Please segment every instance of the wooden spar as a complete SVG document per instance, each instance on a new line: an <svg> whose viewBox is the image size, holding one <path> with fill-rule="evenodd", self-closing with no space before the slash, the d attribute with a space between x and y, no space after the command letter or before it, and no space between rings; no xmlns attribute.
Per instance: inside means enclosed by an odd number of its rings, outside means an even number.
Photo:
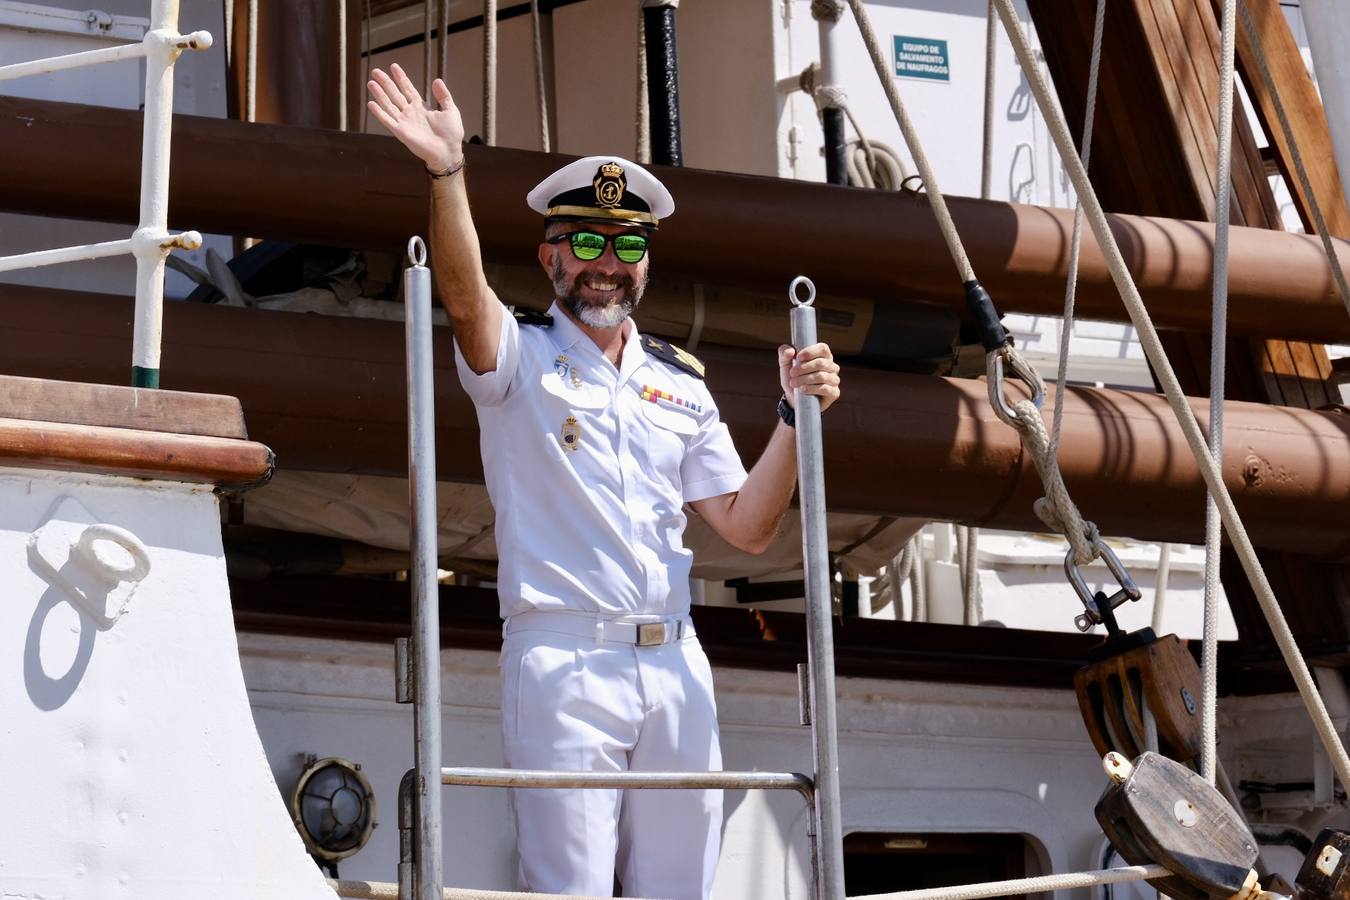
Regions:
<svg viewBox="0 0 1350 900"><path fill-rule="evenodd" d="M239 396L253 438L273 448L285 469L365 473L401 477L405 474L403 338L399 323L171 302L165 306L165 387ZM994 417L981 382L851 368L848 401L827 416L826 469L832 509L946 519L1019 530L1042 530L1031 506L1043 489L1015 434ZM1067 401L1061 463L1069 488L1084 510L1108 534L1193 543L1201 534L1202 482L1164 400L1148 393L1074 389ZM1350 500L1350 418L1332 413L1233 403L1228 412L1229 445L1224 471L1256 543L1338 558L1350 555L1350 531L1342 511ZM95 381L117 377L128 339L128 299L13 286L0 290L0 358L10 372L35 377ZM777 388L772 352L713 348L701 353L709 365L709 383L744 458L756 459L773 426ZM437 470L443 481L482 481L478 434L472 405L457 383L447 329L436 328Z"/></svg>
<svg viewBox="0 0 1350 900"><path fill-rule="evenodd" d="M680 202L679 212L664 223L652 251L662 276L766 290L806 271L828 294L876 299L920 300L963 308L964 301L927 205L916 196L673 168L659 171ZM421 169L391 137L180 116L175 117L170 226L363 248L396 248L425 226L427 181ZM111 221L133 221L141 136L136 111L0 97L0 141L7 153L0 179L0 206L9 211ZM1316 238L1251 229L1233 230L1230 329L1236 335L1350 341L1350 327ZM978 272L1002 311L1050 315L1060 311L1072 212L952 197L951 209ZM1207 327L1212 228L1204 223L1115 215L1112 224L1159 326L1200 331ZM468 185L488 261L521 264L534 258L541 224L522 199L529 188L566 158L530 151L470 146ZM1100 254L1086 241L1080 266L1079 311L1086 318L1121 321L1125 316Z"/></svg>

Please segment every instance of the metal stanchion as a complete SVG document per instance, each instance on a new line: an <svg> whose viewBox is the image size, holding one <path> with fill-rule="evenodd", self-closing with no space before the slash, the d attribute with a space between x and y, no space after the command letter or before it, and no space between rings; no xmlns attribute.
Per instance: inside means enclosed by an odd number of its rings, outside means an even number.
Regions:
<svg viewBox="0 0 1350 900"><path fill-rule="evenodd" d="M441 799L440 795L441 723L437 565L436 484L434 450L434 399L432 357L431 284L429 271L425 266L427 248L420 237L413 237L408 244L409 265L404 274L409 417L409 483L411 510L411 570L414 683L415 773L412 787L415 825L414 894L415 900L442 900Z"/></svg>
<svg viewBox="0 0 1350 900"><path fill-rule="evenodd" d="M828 555L823 467L821 412L818 398L796 390L794 398L800 507L802 522L810 691L809 697L815 768L815 810L819 850L818 895L823 900L843 900L844 886L838 762L834 656L833 652L831 578ZM817 342L814 284L801 275L790 284L792 345L799 349ZM800 286L808 291L804 300L799 297Z"/></svg>

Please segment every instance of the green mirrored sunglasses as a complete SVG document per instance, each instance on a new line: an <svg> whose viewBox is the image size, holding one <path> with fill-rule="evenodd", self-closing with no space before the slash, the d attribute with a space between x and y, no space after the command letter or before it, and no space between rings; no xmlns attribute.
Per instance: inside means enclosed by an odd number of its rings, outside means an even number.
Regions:
<svg viewBox="0 0 1350 900"><path fill-rule="evenodd" d="M642 234L628 233L613 235L606 235L589 231L577 231L555 236L547 239L548 244L556 244L568 239L575 258L584 261L594 261L603 255L607 243L613 242L615 255L622 262L629 264L640 262L646 254L648 246L648 237Z"/></svg>

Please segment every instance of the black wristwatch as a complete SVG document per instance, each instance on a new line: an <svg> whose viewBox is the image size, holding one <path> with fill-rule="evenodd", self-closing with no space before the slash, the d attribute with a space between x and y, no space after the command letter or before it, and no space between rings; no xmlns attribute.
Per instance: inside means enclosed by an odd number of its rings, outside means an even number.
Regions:
<svg viewBox="0 0 1350 900"><path fill-rule="evenodd" d="M795 428L795 411L784 395L778 402L777 407L777 413L781 420L789 427Z"/></svg>

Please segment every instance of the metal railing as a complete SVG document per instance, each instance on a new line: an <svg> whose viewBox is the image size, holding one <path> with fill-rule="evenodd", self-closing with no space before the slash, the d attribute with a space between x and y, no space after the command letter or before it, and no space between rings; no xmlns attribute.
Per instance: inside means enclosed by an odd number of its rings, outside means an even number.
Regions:
<svg viewBox="0 0 1350 900"><path fill-rule="evenodd" d="M140 43L81 52L0 67L0 81L143 57L146 65L139 218L137 227L129 239L0 257L0 272L127 254L134 256L137 268L133 340L132 385L140 387L158 388L159 376L165 258L172 249L198 249L202 236L194 231L169 234L167 224L171 125L173 105L173 67L184 50L205 50L212 46L212 36L204 30L185 35L178 33L179 0L152 0L150 27Z"/></svg>
<svg viewBox="0 0 1350 900"><path fill-rule="evenodd" d="M805 554L808 572L809 651L812 673L808 703L817 773L826 773L831 795L823 798L814 779L799 773L741 772L569 772L482 768L441 768L437 535L431 323L431 286L424 242L417 236L409 241L404 281L409 417L409 476L413 566L409 576L413 605L411 642L397 645L398 700L414 704L414 767L403 776L399 790L399 833L398 896L403 900L443 900L441 802L433 788L448 785L518 788L705 790L747 789L796 791L807 801L812 897L843 900L842 845L839 808L828 563L825 545L823 475L820 464L820 412L817 398L798 394L797 405ZM791 290L804 281L811 295L804 301L793 295L793 335L798 347L815 342L813 285L798 278Z"/></svg>

